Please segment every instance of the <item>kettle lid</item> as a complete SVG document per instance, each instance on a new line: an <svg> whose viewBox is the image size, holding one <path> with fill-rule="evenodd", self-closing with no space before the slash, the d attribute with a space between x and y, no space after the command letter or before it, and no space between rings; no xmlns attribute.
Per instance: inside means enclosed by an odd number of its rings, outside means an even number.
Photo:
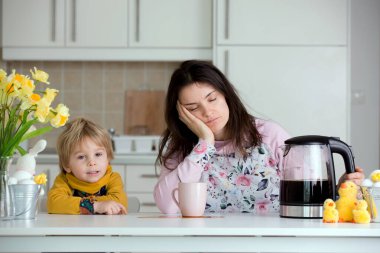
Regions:
<svg viewBox="0 0 380 253"><path fill-rule="evenodd" d="M304 136L299 136L295 137L285 140L285 144L307 145L317 144L319 144L317 145L324 144L326 145L330 143L331 139L338 140L340 140L339 137L332 137L316 135L306 135Z"/></svg>

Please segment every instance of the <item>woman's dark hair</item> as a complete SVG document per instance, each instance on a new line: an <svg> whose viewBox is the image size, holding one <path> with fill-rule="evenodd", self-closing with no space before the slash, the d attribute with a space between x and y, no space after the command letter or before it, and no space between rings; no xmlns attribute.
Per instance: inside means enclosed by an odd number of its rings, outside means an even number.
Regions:
<svg viewBox="0 0 380 253"><path fill-rule="evenodd" d="M195 83L206 83L212 86L223 95L229 108L229 119L226 126L226 136L231 140L233 145L242 155L247 156L246 148L259 145L262 141L261 136L256 127L253 116L249 114L241 101L233 85L227 79L222 72L210 63L204 61L190 60L182 63L178 69L172 74L166 97L165 116L167 127L162 136L159 147L159 153L157 158L157 162L163 165L167 165L167 161L175 154L178 158L180 162L190 153L199 140L197 136L180 120L176 107L180 91L186 86Z"/></svg>

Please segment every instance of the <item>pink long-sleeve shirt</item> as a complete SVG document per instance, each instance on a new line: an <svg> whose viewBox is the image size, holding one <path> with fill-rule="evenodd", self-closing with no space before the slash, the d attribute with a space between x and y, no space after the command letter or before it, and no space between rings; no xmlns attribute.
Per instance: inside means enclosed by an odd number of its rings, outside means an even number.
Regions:
<svg viewBox="0 0 380 253"><path fill-rule="evenodd" d="M174 189L178 187L178 182L195 182L204 181L208 182L208 203L206 207L206 211L215 212L253 212L255 213L263 211L268 212L278 211L278 197L279 179L280 173L279 166L282 160L282 149L280 148L290 136L284 129L274 122L256 119L256 125L262 137L262 143L260 147L253 147L247 150L249 155L248 159L244 159L233 151L231 144L227 141L216 141L214 146L209 144L202 140L196 145L191 153L182 161L175 157L171 158L168 165L171 169L161 166L161 171L159 179L154 190L154 197L157 205L161 212L169 214L178 213L179 209L172 198L172 193ZM225 187L230 189L225 197L217 194ZM223 206L226 200L222 198L227 198L227 203L230 202L227 206Z"/></svg>

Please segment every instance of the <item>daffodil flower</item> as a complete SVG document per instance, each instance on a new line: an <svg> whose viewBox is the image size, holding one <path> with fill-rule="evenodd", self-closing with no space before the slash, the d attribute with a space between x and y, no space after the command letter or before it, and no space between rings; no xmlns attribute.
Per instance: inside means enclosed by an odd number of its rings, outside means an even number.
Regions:
<svg viewBox="0 0 380 253"><path fill-rule="evenodd" d="M34 177L34 182L37 184L41 185L41 184L45 185L47 182L47 175L44 173L40 173L42 174L39 174L35 176Z"/></svg>
<svg viewBox="0 0 380 253"><path fill-rule="evenodd" d="M35 87L40 83L44 83L49 84L48 80L49 75L45 72L34 67L34 71L30 70L32 74L32 78L18 73L14 70L9 75L2 69L0 69L0 156L13 156L16 148L22 156L26 151L20 145L20 143L31 138L41 135L53 129L53 127L57 128L63 126L67 121L69 117L69 109L60 103L54 110L51 106L59 91L55 89L48 88L44 91ZM36 128L34 126L37 122L45 123L50 122L51 126Z"/></svg>
<svg viewBox="0 0 380 253"><path fill-rule="evenodd" d="M55 117L51 119L51 124L52 126L57 128L63 126L67 122L69 115L69 110L65 105L61 104L59 104L56 109L56 113Z"/></svg>
<svg viewBox="0 0 380 253"><path fill-rule="evenodd" d="M32 75L33 79L34 79L43 83L50 84L48 81L49 75L45 72L41 70L38 70L35 66L34 68L35 72L34 73L31 69L30 71Z"/></svg>

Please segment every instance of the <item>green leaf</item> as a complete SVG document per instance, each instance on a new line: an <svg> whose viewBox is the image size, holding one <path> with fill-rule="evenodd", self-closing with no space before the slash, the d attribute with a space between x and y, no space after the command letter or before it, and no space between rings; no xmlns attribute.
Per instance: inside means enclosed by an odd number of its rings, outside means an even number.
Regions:
<svg viewBox="0 0 380 253"><path fill-rule="evenodd" d="M33 138L46 133L52 130L54 128L51 126L45 126L47 127L40 128L26 134L25 134L21 140L21 142L22 142L29 139Z"/></svg>
<svg viewBox="0 0 380 253"><path fill-rule="evenodd" d="M25 152L25 148L24 150L21 146L17 146L16 148L19 152L21 155L22 156L26 154L27 152L26 150Z"/></svg>
<svg viewBox="0 0 380 253"><path fill-rule="evenodd" d="M13 151L20 143L22 138L31 126L37 122L37 119L34 119L27 122L21 127L20 128L12 138L12 140L11 138L7 144L6 144L4 152L2 155L6 155L9 156L13 155Z"/></svg>

